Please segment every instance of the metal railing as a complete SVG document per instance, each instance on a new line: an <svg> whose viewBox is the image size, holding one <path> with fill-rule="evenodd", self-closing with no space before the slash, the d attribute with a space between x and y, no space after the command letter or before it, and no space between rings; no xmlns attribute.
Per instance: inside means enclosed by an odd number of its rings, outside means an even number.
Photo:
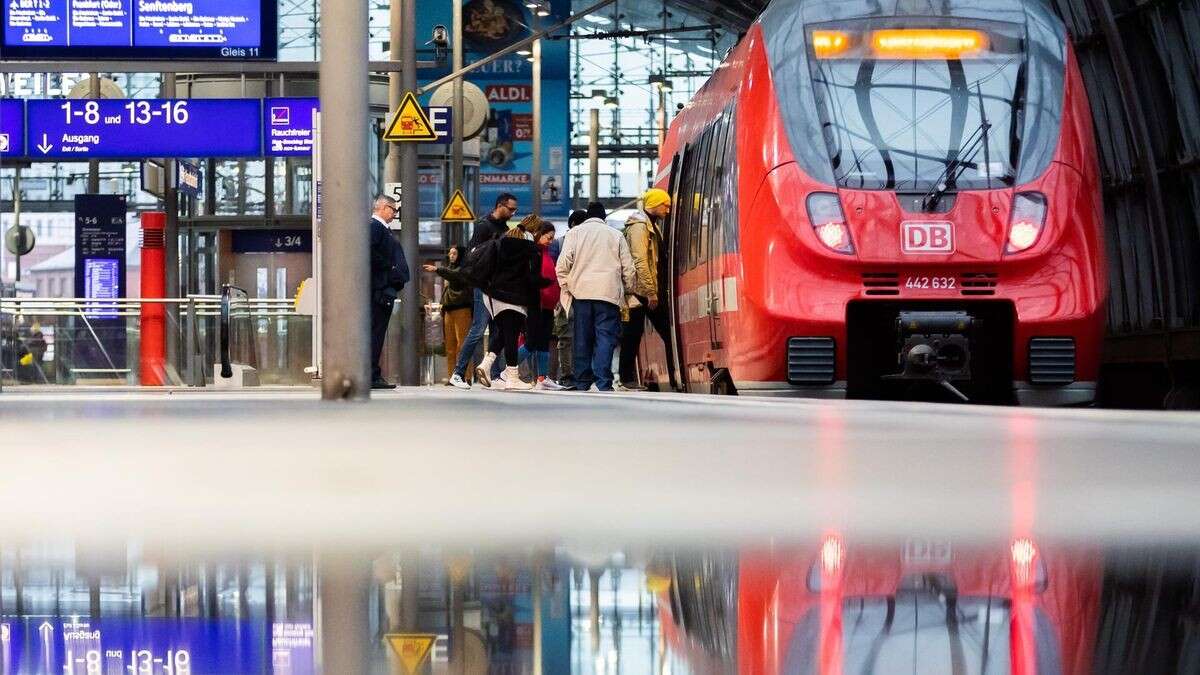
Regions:
<svg viewBox="0 0 1200 675"><path fill-rule="evenodd" d="M305 381L303 370L310 362L311 317L296 313L293 300L286 298L248 298L243 292L218 295L193 295L182 298L131 298L109 299L63 298L0 298L0 379L11 378L10 382L34 384L70 384L101 379L107 383L137 384L136 369L142 310L146 305L169 305L177 309L167 315L182 349L180 363L167 365L169 383L188 386L206 386L205 370L214 363L236 360L257 367L261 361L269 366L268 382L298 384Z"/></svg>

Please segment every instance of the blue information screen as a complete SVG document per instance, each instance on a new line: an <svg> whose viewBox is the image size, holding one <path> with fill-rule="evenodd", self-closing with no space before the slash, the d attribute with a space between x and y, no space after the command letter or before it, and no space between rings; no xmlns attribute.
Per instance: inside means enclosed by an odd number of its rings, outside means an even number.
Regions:
<svg viewBox="0 0 1200 675"><path fill-rule="evenodd" d="M262 122L260 101L255 99L148 99L68 100L28 100L28 126L26 154L31 158L78 159L162 157L249 157L262 155Z"/></svg>
<svg viewBox="0 0 1200 675"><path fill-rule="evenodd" d="M22 100L6 99L0 99L0 158L7 157L22 157L25 153L24 106Z"/></svg>
<svg viewBox="0 0 1200 675"><path fill-rule="evenodd" d="M277 54L277 8L275 0L0 0L3 30L0 34L0 58L73 58L77 59L140 58L221 59L272 60Z"/></svg>

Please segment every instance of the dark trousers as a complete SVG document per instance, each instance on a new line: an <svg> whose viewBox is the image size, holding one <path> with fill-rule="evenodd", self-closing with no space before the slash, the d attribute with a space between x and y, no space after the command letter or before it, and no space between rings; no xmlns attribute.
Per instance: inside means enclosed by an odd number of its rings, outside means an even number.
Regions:
<svg viewBox="0 0 1200 675"><path fill-rule="evenodd" d="M516 310L503 310L495 317L493 326L497 330L490 338L490 351L498 357L503 353L505 365L509 367L515 367L519 364L518 355L518 338L525 326L526 317Z"/></svg>
<svg viewBox="0 0 1200 675"><path fill-rule="evenodd" d="M587 390L594 383L599 391L611 391L613 387L612 358L617 345L620 322L620 311L617 305L599 300L577 300L572 304L574 339L573 352L576 386L577 390Z"/></svg>
<svg viewBox="0 0 1200 675"><path fill-rule="evenodd" d="M371 306L371 349L372 377L373 381L382 379L380 360L386 334L392 311L392 304L383 305L372 301Z"/></svg>
<svg viewBox="0 0 1200 675"><path fill-rule="evenodd" d="M639 297L642 303L639 307L630 310L630 321L624 324L620 347L619 370L620 378L623 383L635 384L638 380L636 361L644 331L647 318L664 342L668 371L671 375L672 386L674 383L674 375L672 365L672 347L670 335L670 321L666 304L661 302L656 310L650 310L645 299Z"/></svg>

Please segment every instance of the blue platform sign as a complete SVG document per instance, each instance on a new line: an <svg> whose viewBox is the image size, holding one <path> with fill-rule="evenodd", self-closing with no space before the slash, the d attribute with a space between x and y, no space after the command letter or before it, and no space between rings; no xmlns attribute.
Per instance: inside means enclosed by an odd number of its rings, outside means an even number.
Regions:
<svg viewBox="0 0 1200 675"><path fill-rule="evenodd" d="M0 99L0 158L11 157L22 157L25 153L25 109L23 100L7 99Z"/></svg>
<svg viewBox="0 0 1200 675"><path fill-rule="evenodd" d="M234 675L264 672L266 659L266 630L260 623L236 620L139 618L104 618L96 621L85 618L51 618L6 619L0 622L0 653L5 673L35 673L49 675L85 675L91 673L111 673L159 675L212 674ZM298 654L297 661L302 661L304 654Z"/></svg>
<svg viewBox="0 0 1200 675"><path fill-rule="evenodd" d="M312 154L314 137L313 128L313 112L319 109L319 98L269 98L264 101L263 132L265 143L265 153L269 156L307 156Z"/></svg>
<svg viewBox="0 0 1200 675"><path fill-rule="evenodd" d="M140 58L218 59L257 60L275 58L277 51L277 8L275 0L3 0L0 4L0 56L11 58L135 59Z"/></svg>
<svg viewBox="0 0 1200 675"><path fill-rule="evenodd" d="M68 100L28 100L28 155L34 159L75 159L166 157L251 157L261 155L261 107L258 99L202 99Z"/></svg>

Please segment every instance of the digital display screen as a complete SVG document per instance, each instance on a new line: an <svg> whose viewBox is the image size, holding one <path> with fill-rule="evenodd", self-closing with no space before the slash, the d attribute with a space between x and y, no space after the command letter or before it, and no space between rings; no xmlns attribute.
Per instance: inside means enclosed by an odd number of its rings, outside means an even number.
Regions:
<svg viewBox="0 0 1200 675"><path fill-rule="evenodd" d="M84 276L85 298L90 299L108 300L120 298L120 261L115 259L105 259L89 258L85 260ZM101 303L87 305L88 309L86 313L90 318L113 318L117 315L111 304Z"/></svg>
<svg viewBox="0 0 1200 675"><path fill-rule="evenodd" d="M0 99L0 158L9 157L22 157L25 153L24 106L22 100L6 99Z"/></svg>
<svg viewBox="0 0 1200 675"><path fill-rule="evenodd" d="M73 100L28 100L28 156L37 159L47 158L68 159L166 157L252 157L261 155L261 133L262 125L260 101L256 99L123 99Z"/></svg>
<svg viewBox="0 0 1200 675"><path fill-rule="evenodd" d="M122 59L152 58L273 60L277 53L277 6L273 0L0 0L3 29L0 33L0 57L15 59L27 58Z"/></svg>

